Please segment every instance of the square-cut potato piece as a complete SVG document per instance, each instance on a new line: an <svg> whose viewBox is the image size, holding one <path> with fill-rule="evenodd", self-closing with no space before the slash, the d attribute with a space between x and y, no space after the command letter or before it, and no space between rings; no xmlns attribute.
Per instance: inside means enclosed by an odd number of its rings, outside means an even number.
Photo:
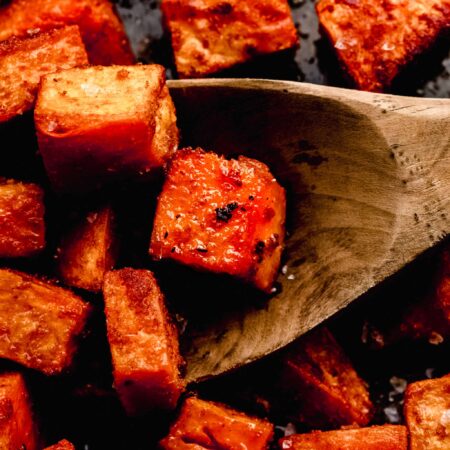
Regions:
<svg viewBox="0 0 450 450"><path fill-rule="evenodd" d="M413 383L408 385L405 396L404 412L407 426L409 430L410 438L410 450L445 450L450 448L450 375L439 379L427 380Z"/></svg>
<svg viewBox="0 0 450 450"><path fill-rule="evenodd" d="M387 425L382 426L375 426L367 428L340 430L324 432L315 432L307 434L298 435L294 435L284 438L279 441L279 446L281 450L383 450L408 450L407 428L403 426Z"/></svg>
<svg viewBox="0 0 450 450"><path fill-rule="evenodd" d="M33 108L34 106L41 77L46 74L55 72L61 69L67 69L88 64L87 54L77 26L71 26L44 33L37 34L22 38L13 37L0 43L0 123L4 122Z"/></svg>
<svg viewBox="0 0 450 450"><path fill-rule="evenodd" d="M169 410L175 408L179 397L184 389L184 382L179 374L182 361L179 351L178 336L176 328L169 316L163 295L152 273L146 270L126 269L106 273L104 284L104 295L108 337L112 356L114 383L126 412L130 415L138 415L152 410L161 409Z"/></svg>
<svg viewBox="0 0 450 450"><path fill-rule="evenodd" d="M70 367L77 347L77 338L84 328L90 309L89 305L69 291L39 280L32 276L7 269L0 269L0 358L10 359L29 368L35 369L49 375L59 374Z"/></svg>
<svg viewBox="0 0 450 450"><path fill-rule="evenodd" d="M41 250L45 247L44 194L42 189L38 185L11 180L6 180L0 181L0 257L5 258L31 256Z"/></svg>
<svg viewBox="0 0 450 450"><path fill-rule="evenodd" d="M89 57L89 62L96 65L133 64L135 59L121 21L117 15L113 5L109 0L32 0L10 0L0 7L0 41L5 40L13 36L22 36L39 31L47 31L53 28L57 28L67 25L78 25Z"/></svg>
<svg viewBox="0 0 450 450"><path fill-rule="evenodd" d="M111 206L105 206L96 210L90 211L81 218L63 237L58 254L58 265L60 277L67 285L95 292L101 291L105 273L113 268L116 258L117 245L114 227L114 214Z"/></svg>
<svg viewBox="0 0 450 450"><path fill-rule="evenodd" d="M353 80L357 88L368 91L382 91L390 87L393 80L402 68L414 59L414 57L429 47L444 30L450 28L450 0L360 0L356 1L320 0L317 4L317 11L321 26L333 45L346 71Z"/></svg>
<svg viewBox="0 0 450 450"><path fill-rule="evenodd" d="M167 437L160 441L160 447L165 450L213 449L239 449L264 450L268 448L273 435L273 426L268 422L255 417L251 417L220 404L201 400L194 397L190 397L185 400L178 418L171 428Z"/></svg>
<svg viewBox="0 0 450 450"><path fill-rule="evenodd" d="M214 153L196 149L185 149L177 152L170 164L163 190L159 198L151 241L150 253L154 259L169 258L190 266L212 272L232 275L247 281L264 291L270 291L277 274L284 242L284 231L286 208L285 191L277 182L266 165L256 160L241 156L237 159L228 160Z"/></svg>
<svg viewBox="0 0 450 450"><path fill-rule="evenodd" d="M45 450L75 450L75 447L70 442L66 440L63 440L51 446L46 448Z"/></svg>
<svg viewBox="0 0 450 450"><path fill-rule="evenodd" d="M162 5L165 21L170 32L178 75L183 78L203 77L249 60L258 55L268 54L292 48L298 45L298 37L287 0L171 0L163 0Z"/></svg>
<svg viewBox="0 0 450 450"><path fill-rule="evenodd" d="M38 434L33 417L32 407L27 388L23 376L19 373L4 373L0 375L0 448L3 450L40 450Z"/></svg>
<svg viewBox="0 0 450 450"><path fill-rule="evenodd" d="M50 180L57 191L84 190L94 188L111 179L142 174L163 165L178 147L178 130L176 124L175 109L166 85L164 68L158 65L94 67L80 69L72 69L48 76L43 77L35 111L35 119L40 151Z"/></svg>
<svg viewBox="0 0 450 450"><path fill-rule="evenodd" d="M425 340L435 345L440 344L450 337L450 247L446 246L440 255L433 283L430 290L423 298L403 309L399 320L394 325L390 325L384 329L377 330L381 339L374 342L378 346L385 346L403 340Z"/></svg>
<svg viewBox="0 0 450 450"><path fill-rule="evenodd" d="M368 424L372 417L373 407L366 384L358 375L341 347L326 327L321 327L301 338L288 349L282 360L282 366L279 384L280 388L288 399L290 412L295 419L314 428L333 428L348 425L354 425L363 426Z"/></svg>

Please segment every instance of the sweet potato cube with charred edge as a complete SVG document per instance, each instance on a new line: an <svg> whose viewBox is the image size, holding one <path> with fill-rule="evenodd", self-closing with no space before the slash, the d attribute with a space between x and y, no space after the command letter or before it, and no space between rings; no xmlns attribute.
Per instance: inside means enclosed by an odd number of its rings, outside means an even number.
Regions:
<svg viewBox="0 0 450 450"><path fill-rule="evenodd" d="M173 424L167 437L160 441L160 448L167 450L211 449L220 450L242 449L261 450L267 449L273 436L273 426L267 421L251 417L220 404L201 400L194 397L190 397L185 400L177 421Z"/></svg>
<svg viewBox="0 0 450 450"><path fill-rule="evenodd" d="M371 419L373 408L366 385L358 375L342 349L328 329L321 327L304 336L291 346L283 357L279 387L289 399L289 408L294 418L314 428L332 428L347 425L367 425Z"/></svg>
<svg viewBox="0 0 450 450"><path fill-rule="evenodd" d="M177 331L168 314L163 296L152 273L145 270L124 269L107 273L104 282L104 293L108 338L112 355L114 383L126 412L130 415L138 415L151 410L175 408L179 397L184 389L184 384L179 371L182 361L179 351Z"/></svg>
<svg viewBox="0 0 450 450"><path fill-rule="evenodd" d="M197 149L185 149L177 152L169 167L163 190L159 198L151 241L150 252L154 259L169 258L190 266L212 272L228 274L246 280L262 290L270 291L278 271L284 240L285 211L286 207L285 193L264 163L241 156L236 160L227 160L223 157Z"/></svg>
<svg viewBox="0 0 450 450"><path fill-rule="evenodd" d="M371 331L367 335L371 344L377 348L386 346L399 341L406 340L426 340L430 343L435 345L440 344L450 337L450 247L447 246L439 256L439 260L433 283L429 292L417 302L411 304L406 308L402 309L400 317L393 325L381 326L371 325L367 330Z"/></svg>
<svg viewBox="0 0 450 450"><path fill-rule="evenodd" d="M66 440L63 440L51 446L46 448L45 450L75 450L75 447L70 442Z"/></svg>
<svg viewBox="0 0 450 450"><path fill-rule="evenodd" d="M76 339L84 328L90 307L71 292L50 284L41 281L29 275L5 269L0 269L0 357L12 360L29 368L38 370L48 375L55 375L60 373L71 365L77 347Z"/></svg>
<svg viewBox="0 0 450 450"><path fill-rule="evenodd" d="M408 385L405 396L404 412L407 426L409 430L410 438L410 450L445 450L450 448L450 375L439 379L420 381Z"/></svg>
<svg viewBox="0 0 450 450"><path fill-rule="evenodd" d="M279 442L279 446L281 450L382 450L408 450L407 428L403 426L386 425L382 426L375 426L367 428L340 430L324 432L314 432L309 434L295 435L283 438Z"/></svg>
<svg viewBox="0 0 450 450"><path fill-rule="evenodd" d="M181 78L203 77L249 60L257 55L268 54L292 48L298 45L298 37L287 0L250 0L246 1L234 0L163 0L162 8L167 26L171 34L172 44L178 73Z"/></svg>
<svg viewBox="0 0 450 450"><path fill-rule="evenodd" d="M133 64L135 59L121 21L117 15L110 0L34 0L12 0L0 7L0 41L5 40L13 36L23 36L38 31L47 31L54 28L59 28L66 25L78 25L88 54L90 63L98 65L127 64Z"/></svg>
<svg viewBox="0 0 450 450"><path fill-rule="evenodd" d="M165 82L164 68L158 65L95 67L69 70L43 77L35 112L35 119L40 151L49 177L56 190L66 191L91 189L111 179L138 175L163 165L178 147L178 130L176 126L175 109Z"/></svg>
<svg viewBox="0 0 450 450"><path fill-rule="evenodd" d="M30 256L42 250L45 246L45 231L43 193L42 189L38 185L9 180L0 182L0 257L23 257Z"/></svg>
<svg viewBox="0 0 450 450"><path fill-rule="evenodd" d="M31 450L40 450L37 431L33 417L32 407L28 392L23 376L19 373L5 373L0 375L0 448L3 450L18 450L22 449Z"/></svg>
<svg viewBox="0 0 450 450"><path fill-rule="evenodd" d="M35 101L41 77L46 74L55 72L60 69L66 69L88 64L87 55L77 26L72 26L35 35L21 39L14 37L0 43L0 122L4 122L33 108Z"/></svg>
<svg viewBox="0 0 450 450"><path fill-rule="evenodd" d="M68 285L96 292L102 290L103 280L106 272L112 269L116 258L116 247L114 231L114 215L111 207L107 206L94 211L89 211L64 237L59 248L58 259L59 272L62 279Z"/></svg>
<svg viewBox="0 0 450 450"><path fill-rule="evenodd" d="M320 0L317 4L317 11L321 26L330 39L345 69L354 82L357 88L369 91L382 91L389 87L400 70L434 42L440 34L450 27L450 0L360 0L356 1Z"/></svg>

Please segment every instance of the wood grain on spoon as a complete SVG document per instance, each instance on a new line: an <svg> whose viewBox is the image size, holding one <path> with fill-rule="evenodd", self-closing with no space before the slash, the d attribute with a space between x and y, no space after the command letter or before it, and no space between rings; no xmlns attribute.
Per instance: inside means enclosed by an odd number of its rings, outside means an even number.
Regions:
<svg viewBox="0 0 450 450"><path fill-rule="evenodd" d="M225 153L242 153L266 162L278 179L288 190L288 236L285 258L288 274L280 274L281 291L269 300L265 308L248 307L232 314L218 314L206 324L190 324L184 337L187 347L188 381L197 381L226 372L264 356L284 346L346 306L379 282L393 274L444 237L450 230L450 100L400 97L298 83L255 80L213 80L170 81L171 92L177 106L179 121L186 144Z"/></svg>

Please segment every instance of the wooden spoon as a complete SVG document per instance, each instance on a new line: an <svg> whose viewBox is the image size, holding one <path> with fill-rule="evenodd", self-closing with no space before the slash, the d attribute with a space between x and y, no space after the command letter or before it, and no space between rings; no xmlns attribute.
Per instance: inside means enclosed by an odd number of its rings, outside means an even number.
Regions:
<svg viewBox="0 0 450 450"><path fill-rule="evenodd" d="M289 233L285 255L285 268L279 278L281 291L272 297L264 308L247 307L229 315L218 314L206 324L194 324L183 337L187 345L188 381L197 381L226 372L262 357L286 345L343 308L378 283L393 274L449 233L450 203L450 100L412 98L378 94L291 82L211 79L169 82L176 105L185 144L225 153L242 153L266 162L279 180L288 190Z"/></svg>

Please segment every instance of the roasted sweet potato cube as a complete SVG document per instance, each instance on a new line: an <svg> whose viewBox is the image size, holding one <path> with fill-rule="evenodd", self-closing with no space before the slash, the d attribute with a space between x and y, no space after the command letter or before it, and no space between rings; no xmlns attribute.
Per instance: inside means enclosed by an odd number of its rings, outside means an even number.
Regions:
<svg viewBox="0 0 450 450"><path fill-rule="evenodd" d="M145 270L123 269L116 271L112 271L106 274L104 284L105 310L108 336L112 357L114 372L114 383L124 407L129 415L138 415L150 410L175 408L179 397L184 389L184 384L179 371L182 361L179 351L177 331L168 314L164 298L152 273Z"/></svg>
<svg viewBox="0 0 450 450"><path fill-rule="evenodd" d="M367 425L371 419L373 406L371 402L366 384L358 375L343 350L326 327L321 327L304 336L291 346L283 357L279 385L288 400L288 408L295 419L314 428L332 428L347 425Z"/></svg>
<svg viewBox="0 0 450 450"><path fill-rule="evenodd" d="M117 247L114 230L114 215L111 206L106 206L94 211L90 211L81 218L63 238L58 253L58 265L61 278L68 285L96 292L101 291L105 273L113 268L117 254Z"/></svg>
<svg viewBox="0 0 450 450"><path fill-rule="evenodd" d="M228 160L213 153L207 153L200 149L185 149L177 152L170 164L162 193L159 198L151 241L150 252L154 259L169 258L190 266L212 272L232 275L247 281L264 291L270 291L278 271L284 240L285 211L286 207L285 192L264 164L258 161L244 157Z"/></svg>
<svg viewBox="0 0 450 450"><path fill-rule="evenodd" d="M75 447L70 442L66 440L63 440L51 446L46 448L45 450L75 450Z"/></svg>
<svg viewBox="0 0 450 450"><path fill-rule="evenodd" d="M400 317L394 323L387 326L374 327L377 333L372 333L368 335L375 347L380 347L404 340L426 340L433 344L440 344L450 337L450 247L445 247L439 257L437 267L432 285L429 291L417 302L413 303L402 309ZM379 339L372 339L373 334Z"/></svg>
<svg viewBox="0 0 450 450"><path fill-rule="evenodd" d="M159 65L93 67L81 69L73 69L43 77L35 111L35 117L39 146L48 175L55 188L63 191L91 189L109 180L132 175L136 176L164 164L178 147L178 132L174 106L165 83L165 69Z"/></svg>
<svg viewBox="0 0 450 450"><path fill-rule="evenodd" d="M178 419L171 427L169 434L160 443L161 448L166 450L211 449L220 450L239 449L263 450L268 448L273 435L273 426L267 421L248 416L223 405L216 403L204 401L194 397L189 397L184 402Z"/></svg>
<svg viewBox="0 0 450 450"><path fill-rule="evenodd" d="M57 28L67 25L78 25L88 53L90 63L100 65L123 64L133 64L135 59L130 47L123 25L116 13L113 4L108 0L35 0L31 3L27 0L10 0L4 6L0 6L0 41L5 40L13 36L22 36L39 31L47 31L53 28Z"/></svg>
<svg viewBox="0 0 450 450"><path fill-rule="evenodd" d="M39 450L39 440L37 431L33 417L32 407L28 392L23 376L19 373L5 373L0 375L0 448L3 450L17 450L21 449L32 450Z"/></svg>
<svg viewBox="0 0 450 450"><path fill-rule="evenodd" d="M34 184L10 180L0 182L0 257L23 257L30 256L42 250L45 246L45 230L43 192L41 188Z"/></svg>
<svg viewBox="0 0 450 450"><path fill-rule="evenodd" d="M420 381L408 385L405 396L404 412L407 426L409 430L410 438L410 450L442 450L450 448L450 377L449 375L439 379Z"/></svg>
<svg viewBox="0 0 450 450"><path fill-rule="evenodd" d="M375 426L367 428L353 429L347 429L324 432L314 432L309 434L295 435L280 439L279 443L280 449L285 450L371 450L408 450L407 430L405 426L385 425L383 426Z"/></svg>
<svg viewBox="0 0 450 450"><path fill-rule="evenodd" d="M365 0L352 1L330 0L320 0L317 4L317 11L321 26L330 39L346 71L359 89L370 91L382 91L389 87L400 70L434 42L441 32L450 27L450 0Z"/></svg>
<svg viewBox="0 0 450 450"><path fill-rule="evenodd" d="M298 45L298 38L287 0L250 0L246 1L232 0L163 0L162 8L167 26L171 34L172 43L178 74L181 78L203 77L249 60L258 55L268 54L292 48Z"/></svg>
<svg viewBox="0 0 450 450"><path fill-rule="evenodd" d="M0 357L12 360L29 368L38 370L48 375L59 374L71 365L77 346L77 338L85 326L90 307L71 292L45 282L26 274L6 269L0 269Z"/></svg>
<svg viewBox="0 0 450 450"><path fill-rule="evenodd" d="M41 77L46 74L53 73L60 69L66 69L88 64L87 55L77 26L75 26L71 26L23 38L13 37L0 43L0 123L4 122L33 108L36 98Z"/></svg>

